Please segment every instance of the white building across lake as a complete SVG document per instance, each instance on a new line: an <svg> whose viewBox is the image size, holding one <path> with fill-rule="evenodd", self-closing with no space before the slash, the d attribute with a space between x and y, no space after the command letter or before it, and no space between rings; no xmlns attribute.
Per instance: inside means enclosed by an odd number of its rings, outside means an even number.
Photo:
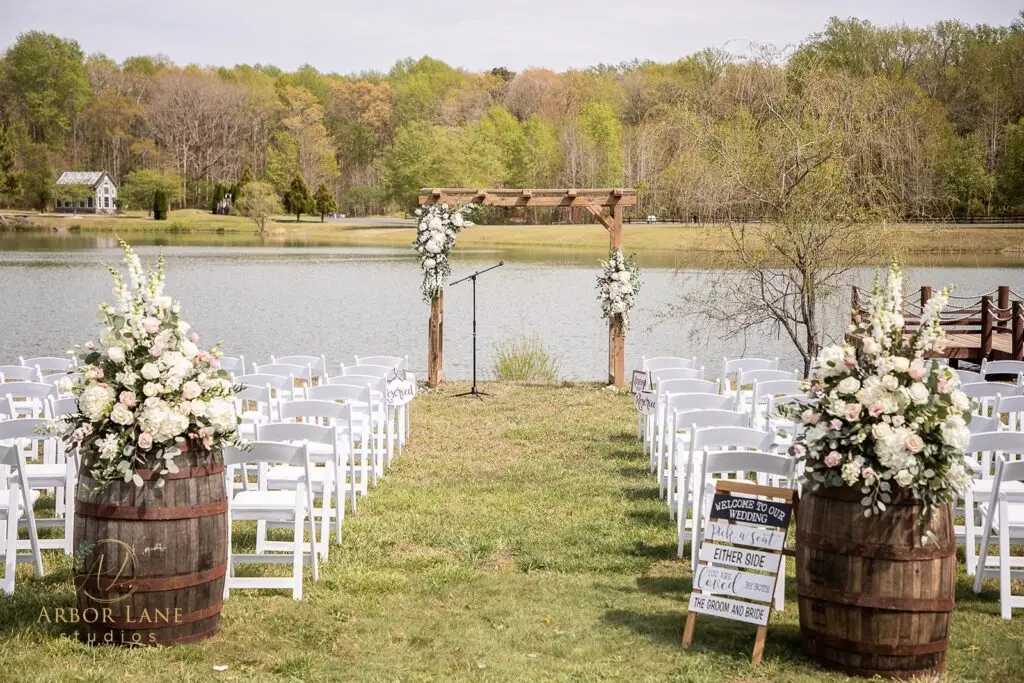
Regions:
<svg viewBox="0 0 1024 683"><path fill-rule="evenodd" d="M72 213L112 213L116 212L115 200L117 195L117 186L105 171L64 171L56 181L57 185L80 185L93 188L93 195L80 200L73 201L58 199L54 199L54 207L57 212Z"/></svg>

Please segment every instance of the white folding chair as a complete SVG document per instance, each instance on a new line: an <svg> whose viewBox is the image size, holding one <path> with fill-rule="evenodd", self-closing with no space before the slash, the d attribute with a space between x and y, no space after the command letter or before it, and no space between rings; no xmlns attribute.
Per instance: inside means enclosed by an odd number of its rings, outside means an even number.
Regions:
<svg viewBox="0 0 1024 683"><path fill-rule="evenodd" d="M0 365L0 377L2 377L4 382L41 382L42 378L42 374L38 368L19 365Z"/></svg>
<svg viewBox="0 0 1024 683"><path fill-rule="evenodd" d="M227 372L232 378L236 375L242 375L246 374L246 368L244 356L240 355L236 357L232 356L221 356L218 360L218 364L219 368Z"/></svg>
<svg viewBox="0 0 1024 683"><path fill-rule="evenodd" d="M649 370L649 380L652 391L658 392L660 384L667 381L687 379L704 380L703 368L673 367L654 370ZM654 416L649 416L646 425L644 451L652 454L657 438L657 428L656 421L657 411Z"/></svg>
<svg viewBox="0 0 1024 683"><path fill-rule="evenodd" d="M346 366L341 364L341 376L368 382L372 377L380 381L374 385L374 398L375 408L373 425L381 441L378 447L383 449L384 455L384 465L390 468L396 447L397 435L397 427L395 417L395 411L392 406L387 405L385 392L387 380L394 375L395 369L387 366L369 365ZM336 383L334 377L327 381Z"/></svg>
<svg viewBox="0 0 1024 683"><path fill-rule="evenodd" d="M4 573L0 581L0 593L13 593L15 585L16 563L32 561L36 577L43 578L43 565L33 507L39 495L37 491L31 489L26 479L24 455L17 446L0 444L0 555L4 568ZM18 530L23 516L28 525L30 554L26 555L19 552Z"/></svg>
<svg viewBox="0 0 1024 683"><path fill-rule="evenodd" d="M772 397L785 396L797 396L805 393L804 383L798 379L754 379L749 406L750 426L760 426L767 415L768 403Z"/></svg>
<svg viewBox="0 0 1024 683"><path fill-rule="evenodd" d="M312 515L320 517L320 528L317 546L322 559L327 561L329 553L331 522L336 522L336 543L341 543L341 529L344 519L344 507L342 465L336 426L294 422L279 422L256 425L256 441L301 444L307 445L311 466L309 473L299 466L288 464L280 464L259 469L259 488L273 490L291 490L297 487L302 477L310 476L310 485L315 495L320 493L320 507L312 509ZM272 549L287 549L287 544L267 540L267 522L257 524L256 553Z"/></svg>
<svg viewBox="0 0 1024 683"><path fill-rule="evenodd" d="M693 512L691 523L691 562L694 567L699 549L698 527L701 521L700 511L704 509L698 505L690 506L690 495L697 504L701 501L701 490L714 486L713 480L704 473L704 463L708 453L734 451L769 453L773 445L773 434L744 426L708 426L693 428L682 484L681 495L684 499L679 507L677 522L678 542L677 553L681 558L684 551L684 544L687 512ZM731 474L737 478L743 478L745 473L741 471L731 470ZM717 474L721 474L722 470L713 470Z"/></svg>
<svg viewBox="0 0 1024 683"><path fill-rule="evenodd" d="M41 375L45 375L55 373L66 373L76 365L74 357L51 357L45 356L26 359L19 357L19 364L26 367L38 369Z"/></svg>
<svg viewBox="0 0 1024 683"><path fill-rule="evenodd" d="M659 460L664 458L668 447L665 435L665 427L667 423L668 413L666 406L666 397L670 394L720 394L720 386L718 382L701 379L663 379L657 383L655 411L653 417L653 435L652 442L653 446L650 450L650 466L652 474L656 471Z"/></svg>
<svg viewBox="0 0 1024 683"><path fill-rule="evenodd" d="M720 377L723 387L723 393L730 396L733 391L733 382L737 379L739 374L745 371L758 370L777 370L779 366L779 358L769 359L750 357L733 358L723 358Z"/></svg>
<svg viewBox="0 0 1024 683"><path fill-rule="evenodd" d="M764 477L790 481L794 480L795 460L788 456L756 451L735 450L707 453L702 462L700 482L708 481L717 476L728 478L733 472L755 473ZM709 515L715 486L699 486L700 500L696 508L698 515L693 525L695 530L694 543L698 550L694 552L691 567L695 569L697 555L702 537L704 521ZM779 564L774 598L776 610L781 610L784 606L785 584L785 555Z"/></svg>
<svg viewBox="0 0 1024 683"><path fill-rule="evenodd" d="M317 383L322 383L326 380L327 374L327 368L325 356L296 355L284 356L277 356L271 355L271 364L297 365L310 368L311 380Z"/></svg>
<svg viewBox="0 0 1024 683"><path fill-rule="evenodd" d="M1020 432L1024 431L1024 396L1000 396L997 400L995 408L995 413L994 417L1002 424L1004 420L1007 430ZM969 426L972 427L974 423L973 418Z"/></svg>
<svg viewBox="0 0 1024 683"><path fill-rule="evenodd" d="M63 537L38 540L39 547L46 549L57 549L73 556L74 516L74 495L77 473L75 459L66 457L63 447L51 432L52 420L28 417L0 422L0 447L15 448L24 459L27 445L34 459L41 451L45 455L47 451L60 458L60 462L35 462L24 460L23 471L28 489L33 492L52 491L55 496L55 518L34 518L35 527L63 528Z"/></svg>
<svg viewBox="0 0 1024 683"><path fill-rule="evenodd" d="M45 417L48 405L47 400L50 396L56 396L56 388L41 382L29 381L19 381L15 382L8 382L0 385L0 392L10 397L13 405L18 416L38 418Z"/></svg>
<svg viewBox="0 0 1024 683"><path fill-rule="evenodd" d="M311 484L311 465L307 446L279 443L253 442L251 451L244 451L232 446L225 447L223 453L226 480L230 497L228 512L228 569L224 587L224 598L228 599L230 591L236 589L268 588L291 589L293 599L300 600L303 595L303 568L306 561L310 562L314 582L319 578L317 542L314 520L314 502ZM290 552L235 553L232 530L234 521L249 521L291 524L293 531L293 541L290 546ZM282 464L302 467L304 473L294 490L271 490L247 488L234 493L235 466L254 465L261 469L274 464ZM237 576L235 570L237 564L271 564L292 563L292 577ZM309 536L308 547L303 537L308 531Z"/></svg>
<svg viewBox="0 0 1024 683"><path fill-rule="evenodd" d="M289 383L282 391L280 395L283 400L293 400L306 397L305 390L312 385L313 370L308 366L280 363L260 364L252 363L252 374L261 375L271 375L290 379Z"/></svg>
<svg viewBox="0 0 1024 683"><path fill-rule="evenodd" d="M1024 361L1003 360L1001 361L989 361L983 358L979 373L983 380L987 381L989 376L1009 376L1013 377L1017 385L1021 385L1024 380Z"/></svg>
<svg viewBox="0 0 1024 683"><path fill-rule="evenodd" d="M990 415L995 408L999 396L1018 396L1024 394L1024 387L998 382L979 381L960 385L960 390L966 395L978 403L975 412L980 415Z"/></svg>
<svg viewBox="0 0 1024 683"><path fill-rule="evenodd" d="M961 369L954 369L955 373L956 373L961 384L965 384L983 382L985 381L984 377L981 373L973 371Z"/></svg>
<svg viewBox="0 0 1024 683"><path fill-rule="evenodd" d="M371 484L375 487L378 482L379 470L382 466L383 458L376 447L373 425L373 416L374 406L370 384L357 378L344 378L350 380L343 383L333 383L334 378L330 378L332 383L312 387L309 392L309 400L340 402L350 407L352 422L351 438L353 445L358 442L359 465L354 470L356 491L361 495L366 495Z"/></svg>
<svg viewBox="0 0 1024 683"><path fill-rule="evenodd" d="M641 368L646 371L676 368L684 368L697 369L697 364L696 356L688 358L672 356L660 356L650 358L642 357Z"/></svg>
<svg viewBox="0 0 1024 683"><path fill-rule="evenodd" d="M356 449L355 444L355 421L352 414L359 414L359 408L354 408L352 404L345 404L334 401L306 399L281 403L280 408L281 422L301 422L335 427L336 431L339 460L336 471L338 475L335 492L341 497L347 490L349 496L352 512L356 512L357 500L357 483L355 472ZM337 529L337 541L340 545L341 531L341 523L339 518ZM316 450L311 442L311 455L316 461Z"/></svg>
<svg viewBox="0 0 1024 683"><path fill-rule="evenodd" d="M965 464L975 477L969 482L963 496L965 567L968 575L973 575L976 568L977 546L979 534L978 505L988 497L993 487L995 464L1000 457L1012 460L1019 460L1024 453L1024 432L997 431L972 434L964 453ZM1013 481L1003 484L1003 492L1024 493L1024 487Z"/></svg>
<svg viewBox="0 0 1024 683"><path fill-rule="evenodd" d="M409 371L408 356L373 355L375 356L355 356L356 366L380 366L391 367L400 371ZM399 454L403 450L405 443L411 432L410 404L406 403L397 411L398 429L398 448ZM414 377L410 378L408 372L406 377L415 382Z"/></svg>
<svg viewBox="0 0 1024 683"><path fill-rule="evenodd" d="M743 370L736 375L736 386L733 394L734 400L734 409L751 413L754 389L756 384L772 381L796 381L795 390L786 393L795 393L800 391L798 373L794 371L789 371L773 369L760 369L756 370Z"/></svg>
<svg viewBox="0 0 1024 683"><path fill-rule="evenodd" d="M1024 608L1024 595L1013 595L1011 580L1024 578L1024 557L1010 555L1011 544L1017 545L1024 542L1024 493L1021 489L1024 484L1024 461L1018 459L1011 461L1001 455L996 461L996 471L987 503L979 506L983 529L980 551L975 572L974 591L980 594L984 578L998 578L1000 595L1000 610L1002 618L1009 620L1013 608ZM989 556L989 547L994 542L998 544L998 557ZM992 532L999 537L993 542ZM1017 484L1011 490L1010 484Z"/></svg>
<svg viewBox="0 0 1024 683"><path fill-rule="evenodd" d="M658 462L657 473L659 481L659 497L667 497L667 503L671 517L674 510L674 499L673 486L679 445L680 431L688 429L689 425L676 422L676 414L682 411L703 410L730 410L732 401L725 395L701 393L670 393L664 398L665 424L662 430L663 434L658 444Z"/></svg>
<svg viewBox="0 0 1024 683"><path fill-rule="evenodd" d="M260 422L271 421L277 419L277 406L293 383L292 378L277 375L263 374L236 375L232 381L243 389L235 397L238 415L242 422L239 426L240 435L250 439L253 433L251 425ZM250 410L249 403L256 403Z"/></svg>

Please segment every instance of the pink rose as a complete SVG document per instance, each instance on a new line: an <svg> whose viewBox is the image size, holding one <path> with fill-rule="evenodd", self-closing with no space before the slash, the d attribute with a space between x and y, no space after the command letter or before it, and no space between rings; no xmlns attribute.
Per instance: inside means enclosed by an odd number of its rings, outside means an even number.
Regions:
<svg viewBox="0 0 1024 683"><path fill-rule="evenodd" d="M845 416L848 421L853 422L858 420L862 409L861 403L851 403L846 405Z"/></svg>
<svg viewBox="0 0 1024 683"><path fill-rule="evenodd" d="M812 409L806 409L802 415L802 420L804 424L813 425L817 424L820 419L820 415Z"/></svg>
<svg viewBox="0 0 1024 683"><path fill-rule="evenodd" d="M878 346L874 339L870 337L864 339L862 346L864 352L868 354L875 354L878 350Z"/></svg>
<svg viewBox="0 0 1024 683"><path fill-rule="evenodd" d="M909 452L914 453L918 453L923 450L925 445L923 440L919 434L912 434L906 438L904 445Z"/></svg>
<svg viewBox="0 0 1024 683"><path fill-rule="evenodd" d="M869 467L862 470L862 476L867 483L869 483L874 479L876 475L872 468Z"/></svg>
<svg viewBox="0 0 1024 683"><path fill-rule="evenodd" d="M150 355L154 357L158 357L162 355L164 351L163 347L157 344L152 345L149 350Z"/></svg>
<svg viewBox="0 0 1024 683"><path fill-rule="evenodd" d="M802 457L806 453L806 449L803 444L797 443L792 446L792 452L794 456L798 457Z"/></svg>
<svg viewBox="0 0 1024 683"><path fill-rule="evenodd" d="M843 427L843 421L837 418L833 418L830 422L830 425L833 430L839 430Z"/></svg>
<svg viewBox="0 0 1024 683"><path fill-rule="evenodd" d="M210 366L215 369L219 369L220 367L220 363L219 359L215 357L211 357L210 361L209 362Z"/></svg>
<svg viewBox="0 0 1024 683"><path fill-rule="evenodd" d="M80 428L83 432L85 436L91 435L93 432L93 427L91 423L85 423Z"/></svg>
<svg viewBox="0 0 1024 683"><path fill-rule="evenodd" d="M842 461L842 457L839 453L835 451L831 451L824 459L825 465L831 468L837 467Z"/></svg>
<svg viewBox="0 0 1024 683"><path fill-rule="evenodd" d="M856 363L854 359L848 357L844 359L844 364L847 369L852 370L856 368Z"/></svg>
<svg viewBox="0 0 1024 683"><path fill-rule="evenodd" d="M85 344L86 348L90 350L94 349L95 347L94 343L90 341Z"/></svg>
<svg viewBox="0 0 1024 683"><path fill-rule="evenodd" d="M119 400L122 404L128 408L134 408L137 403L137 399L136 395L132 392L128 391L122 391L119 396Z"/></svg>
<svg viewBox="0 0 1024 683"><path fill-rule="evenodd" d="M154 317L147 317L142 321L143 328L146 333L151 335L156 333L159 329L160 325L160 321Z"/></svg>
<svg viewBox="0 0 1024 683"><path fill-rule="evenodd" d="M104 372L102 368L98 367L95 367L90 370L89 374L90 378L95 379L102 379L104 376Z"/></svg>
<svg viewBox="0 0 1024 683"><path fill-rule="evenodd" d="M189 340L193 343L194 343L198 342L199 336L195 331L192 331L189 335Z"/></svg>
<svg viewBox="0 0 1024 683"><path fill-rule="evenodd" d="M85 434L82 428L78 428L73 431L72 436L72 440L78 442L83 441Z"/></svg>
<svg viewBox="0 0 1024 683"><path fill-rule="evenodd" d="M913 379L918 380L925 376L926 372L926 368L923 362L919 359L915 359L911 364L909 368L908 373Z"/></svg>
<svg viewBox="0 0 1024 683"><path fill-rule="evenodd" d="M884 412L884 406L881 404L873 404L869 409L869 413L872 417L876 417L880 415Z"/></svg>
<svg viewBox="0 0 1024 683"><path fill-rule="evenodd" d="M153 444L153 439L151 435L147 432L142 432L138 438L138 447L144 450L148 450Z"/></svg>
<svg viewBox="0 0 1024 683"><path fill-rule="evenodd" d="M950 389L950 382L946 379L940 379L937 384L937 389L938 393L943 394L949 393Z"/></svg>

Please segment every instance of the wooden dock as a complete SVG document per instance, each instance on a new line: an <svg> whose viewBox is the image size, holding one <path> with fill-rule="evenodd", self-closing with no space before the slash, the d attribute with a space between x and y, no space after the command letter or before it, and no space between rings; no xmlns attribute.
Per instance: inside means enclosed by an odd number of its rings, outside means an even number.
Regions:
<svg viewBox="0 0 1024 683"><path fill-rule="evenodd" d="M1007 286L1000 286L996 290L980 296L951 296L949 303L941 315L941 325L946 333L946 346L944 352L939 355L950 359L955 365L962 361L978 364L983 360L1024 360L1024 297ZM904 298L904 315L907 331L916 331L924 307L934 292L930 286L923 286L916 296ZM868 312L864 306L866 297L859 288L854 287L852 293L852 309L866 316Z"/></svg>

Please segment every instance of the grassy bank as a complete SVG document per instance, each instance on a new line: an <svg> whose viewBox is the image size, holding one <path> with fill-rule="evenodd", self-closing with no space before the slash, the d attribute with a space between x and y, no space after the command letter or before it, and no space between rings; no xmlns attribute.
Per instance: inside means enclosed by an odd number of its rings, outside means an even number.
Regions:
<svg viewBox="0 0 1024 683"><path fill-rule="evenodd" d="M254 239L254 225L247 219L236 216L215 216L204 210L172 211L168 221L157 222L138 212L120 216L69 216L63 215L29 216L33 229L75 231L85 234L157 235L222 236L227 240L249 241ZM930 225L908 224L899 229L902 250L909 255L941 257L976 254L999 255L1024 258L1024 225L974 227L966 225ZM396 220L390 225L386 219L359 219L321 223L318 217L305 217L299 223L292 217L279 217L270 224L268 243L287 243L306 242L324 245L408 247L416 233L411 224ZM465 248L583 250L605 251L608 243L607 233L600 225L520 226L477 226L459 235L459 246ZM731 252L726 226L720 225L656 225L636 224L625 227L625 248L632 251L714 255Z"/></svg>
<svg viewBox="0 0 1024 683"><path fill-rule="evenodd" d="M846 679L822 672L803 659L792 580L784 613L772 616L763 666L748 664L755 627L701 617L694 647L684 652L679 645L691 573L674 559L674 532L633 437L634 416L628 397L593 385L542 388L492 383L486 402L449 398L467 386L454 383L443 392L420 396L413 405L413 440L390 474L346 522L343 549L335 553L301 603L271 591L234 593L225 605L222 632L212 641L169 649L129 651L88 647L63 637L59 626L37 623L40 610L73 603L69 562L49 553L46 579L34 580L29 567L21 567L15 598L0 599L0 657L5 681L99 681L562 680L809 681ZM961 574L950 654L950 681L1019 681L1024 649L1020 622L999 619L997 594L991 587L977 599Z"/></svg>

